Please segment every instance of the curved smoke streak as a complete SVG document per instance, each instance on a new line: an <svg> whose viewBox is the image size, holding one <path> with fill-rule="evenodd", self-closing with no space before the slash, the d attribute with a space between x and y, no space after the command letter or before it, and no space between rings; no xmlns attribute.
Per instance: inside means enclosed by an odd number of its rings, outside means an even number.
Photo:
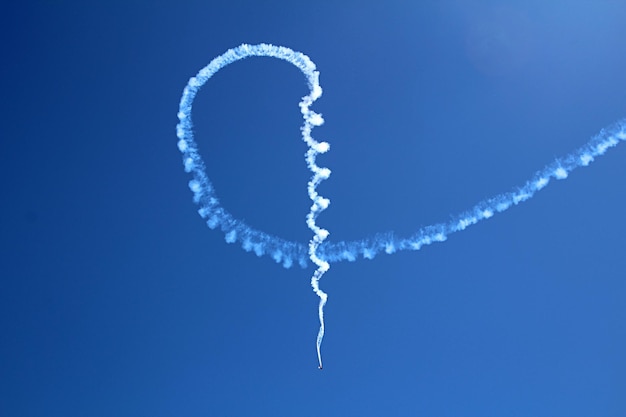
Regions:
<svg viewBox="0 0 626 417"><path fill-rule="evenodd" d="M323 242L330 232L316 225L317 216L329 205L330 201L318 195L316 188L321 181L329 177L331 170L317 166L316 156L329 150L328 142L317 142L311 135L312 128L324 122L321 115L309 108L322 93L315 65L306 55L287 48L267 44L251 45L243 44L214 59L195 76L190 79L183 92L178 113L179 122L177 126L178 148L182 152L185 170L193 175L189 185L194 195L193 199L200 207L198 211L211 229L220 228L228 243L240 243L245 250L254 252L258 256L268 255L288 269L296 262L303 268L307 266L309 259L317 268L311 279L311 285L320 299L319 308L320 327L317 340L317 350L320 369L322 365L320 348L324 332L323 309L328 296L319 287L319 280L329 268L331 263L345 260L354 261L360 257L370 259L382 252L389 254L404 250L417 250L432 243L445 241L450 234L464 230L468 227L530 199L539 191L546 187L552 179L559 180L565 179L576 168L587 166L597 157L626 139L626 118L602 130L588 142L565 157L559 158L539 171L525 184L510 191L482 201L467 211L461 213L448 222L436 224L422 228L407 238L398 238L392 233L380 234L356 241ZM235 218L221 206L213 186L207 175L193 135L191 114L193 101L200 88L220 69L234 62L252 56L264 56L282 59L297 67L306 77L310 93L301 100L300 105L304 120L302 137L309 147L306 156L306 162L313 175L308 184L308 192L313 203L307 218L307 225L315 233L308 246L302 243L289 241L252 228L242 221Z"/></svg>

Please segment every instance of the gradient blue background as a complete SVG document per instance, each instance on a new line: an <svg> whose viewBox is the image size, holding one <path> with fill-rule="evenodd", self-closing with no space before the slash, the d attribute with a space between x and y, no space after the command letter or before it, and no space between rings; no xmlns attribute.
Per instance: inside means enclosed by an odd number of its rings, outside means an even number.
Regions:
<svg viewBox="0 0 626 417"><path fill-rule="evenodd" d="M189 77L216 56L241 43L271 42L304 52L319 66L324 95L313 107L327 119L314 135L331 143L331 152L319 159L334 172L319 190L333 202L319 219L334 240L353 239L388 230L407 235L424 225L446 220L484 198L512 189L552 160L579 147L603 127L626 116L626 4L619 1L267 1L189 1L154 2L130 1L25 1L5 6L0 17L1 44L0 259L0 416L626 416L626 194L626 146L622 144L594 164L549 187L527 203L425 249L351 263L333 264L321 285L329 294L323 372L316 369L317 300L309 285L310 270L286 269L226 244L221 234L208 229L196 212L176 145L175 128L178 99ZM311 235L303 221L309 206L298 101L307 91L304 78L294 66L262 57L225 68L200 91L194 110L197 140L224 207L256 228L305 243Z"/></svg>

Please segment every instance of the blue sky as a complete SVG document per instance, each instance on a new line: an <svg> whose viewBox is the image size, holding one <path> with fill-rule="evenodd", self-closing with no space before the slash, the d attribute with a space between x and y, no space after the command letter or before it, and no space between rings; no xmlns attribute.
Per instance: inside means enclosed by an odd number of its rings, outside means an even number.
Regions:
<svg viewBox="0 0 626 417"><path fill-rule="evenodd" d="M626 116L625 4L605 1L475 1L393 1L285 2L224 1L128 2L31 1L13 4L2 13L2 110L0 168L4 199L0 211L0 414L10 416L278 416L282 415L381 416L620 416L626 414L626 256L626 222L623 217L626 146L622 144L589 166L550 186L528 202L422 250L333 265L320 284L328 294L323 372L316 369L317 298L308 285L312 269L287 269L228 244L197 215L176 145L175 126L180 93L189 78L216 56L241 43L273 42L306 53L318 66L324 94L314 107L327 121L314 135L331 143L331 151L319 159L334 172L319 188L332 204L318 219L335 241L357 239L390 229L405 237L423 226L446 220L483 199L523 184L535 171L580 146L602 128ZM196 138L221 202L231 213L257 229L303 243L311 237L304 221L309 205L298 101L307 91L303 75L287 63L259 57L236 63L219 72L200 92L193 108Z"/></svg>

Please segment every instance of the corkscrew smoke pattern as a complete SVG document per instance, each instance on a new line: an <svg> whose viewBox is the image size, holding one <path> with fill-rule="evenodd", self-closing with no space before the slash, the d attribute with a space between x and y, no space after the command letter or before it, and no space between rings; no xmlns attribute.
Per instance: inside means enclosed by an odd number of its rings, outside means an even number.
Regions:
<svg viewBox="0 0 626 417"><path fill-rule="evenodd" d="M317 268L311 279L311 285L320 299L319 308L320 327L317 339L317 350L320 370L322 365L320 348L324 333L324 307L328 296L319 288L319 280L330 267L330 263L346 260L355 261L360 258L372 259L381 252L389 254L404 250L417 250L432 243L445 241L450 234L464 230L468 227L530 199L539 191L546 187L552 179L559 180L566 179L571 172L577 168L587 166L599 156L626 139L626 118L603 129L584 145L564 157L559 158L534 174L526 183L512 190L482 201L470 209L455 216L448 222L435 224L422 228L408 238L400 238L389 232L353 241L325 242L329 232L316 224L317 217L331 202L317 193L316 188L319 183L330 176L331 170L316 165L316 156L329 150L329 143L316 141L311 135L312 129L323 123L323 116L309 109L314 101L321 96L322 92L315 64L305 55L288 48L266 44L252 45L243 44L226 52L214 59L195 76L190 79L182 95L178 114L179 122L177 126L178 148L182 152L185 170L193 175L189 185L194 195L193 199L200 207L198 211L211 229L220 228L229 244L239 242L246 251L252 251L258 256L268 255L288 269L296 262L303 268L307 266L309 259ZM307 217L307 225L315 233L308 246L302 243L289 241L255 229L235 218L221 206L213 185L208 177L193 134L191 115L193 101L200 88L218 71L231 63L252 56L266 56L285 60L298 68L306 77L310 92L299 102L304 121L302 137L309 147L306 156L306 162L313 175L308 184L308 192L313 203Z"/></svg>

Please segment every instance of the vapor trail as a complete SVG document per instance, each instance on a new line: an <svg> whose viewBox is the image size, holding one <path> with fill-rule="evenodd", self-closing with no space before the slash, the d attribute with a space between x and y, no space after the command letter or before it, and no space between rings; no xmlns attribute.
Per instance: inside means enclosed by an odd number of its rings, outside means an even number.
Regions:
<svg viewBox="0 0 626 417"><path fill-rule="evenodd" d="M211 183L205 171L204 163L197 149L197 145L194 139L191 116L193 101L198 91L217 71L235 61L252 56L265 56L283 59L300 69L307 79L310 92L299 104L304 120L302 128L302 137L309 149L306 154L307 166L313 174L308 184L308 194L313 203L307 216L307 226L315 233L309 244L308 256L317 267L311 278L311 284L315 293L320 298L319 309L320 326L316 343L319 365L322 370L321 345L324 333L324 307L327 301L327 294L320 289L319 282L323 275L331 266L328 262L318 257L317 252L318 247L330 233L316 224L317 215L329 206L330 201L317 193L316 189L320 182L330 176L331 171L327 168L319 167L316 162L317 155L329 151L328 142L317 142L311 135L312 129L324 123L322 116L309 108L321 96L322 90L319 84L319 75L313 62L305 55L287 48L267 44L253 45L243 44L214 59L194 77L190 79L183 92L178 113L179 122L177 126L178 148L183 154L185 170L194 176L188 185L194 194L194 201L200 206L199 213L206 220L210 228L221 227L227 242L241 241L245 250L254 250L259 256L269 251L277 262L283 262L284 267L290 267L295 256L303 267L305 263L299 246L255 230L235 219L220 206Z"/></svg>
<svg viewBox="0 0 626 417"><path fill-rule="evenodd" d="M539 191L546 187L552 179L563 180L576 168L588 166L596 158L626 139L626 118L602 130L587 143L570 154L556 160L539 171L525 184L510 191L482 201L470 209L456 216L450 221L421 228L409 238L399 238L390 232L355 241L324 242L330 233L316 224L317 217L331 202L317 193L316 189L320 182L330 176L331 171L316 164L316 155L329 151L328 142L317 142L311 135L312 129L324 123L321 115L311 110L310 106L322 93L315 64L305 55L288 48L266 44L252 45L243 44L215 58L194 77L190 78L181 98L178 115L179 121L177 126L178 148L182 152L185 170L193 176L189 186L193 193L193 200L201 207L197 210L211 229L220 228L228 243L239 242L246 251L253 251L257 256L268 255L288 269L295 261L303 268L311 261L317 268L311 277L311 286L320 299L319 306L320 327L317 338L317 351L320 369L322 368L321 345L324 334L324 308L328 296L319 288L319 281L332 262L354 261L360 258L372 259L381 252L389 254L403 250L417 250L432 243L445 241L450 234L464 230L468 227L530 199ZM213 186L207 175L193 135L191 114L193 101L198 91L217 71L234 62L252 56L266 56L284 60L295 66L305 75L310 93L303 97L299 105L303 116L302 137L308 147L306 162L312 174L307 188L312 205L306 219L307 224L314 234L307 247L299 242L288 241L252 228L234 217L220 205Z"/></svg>

